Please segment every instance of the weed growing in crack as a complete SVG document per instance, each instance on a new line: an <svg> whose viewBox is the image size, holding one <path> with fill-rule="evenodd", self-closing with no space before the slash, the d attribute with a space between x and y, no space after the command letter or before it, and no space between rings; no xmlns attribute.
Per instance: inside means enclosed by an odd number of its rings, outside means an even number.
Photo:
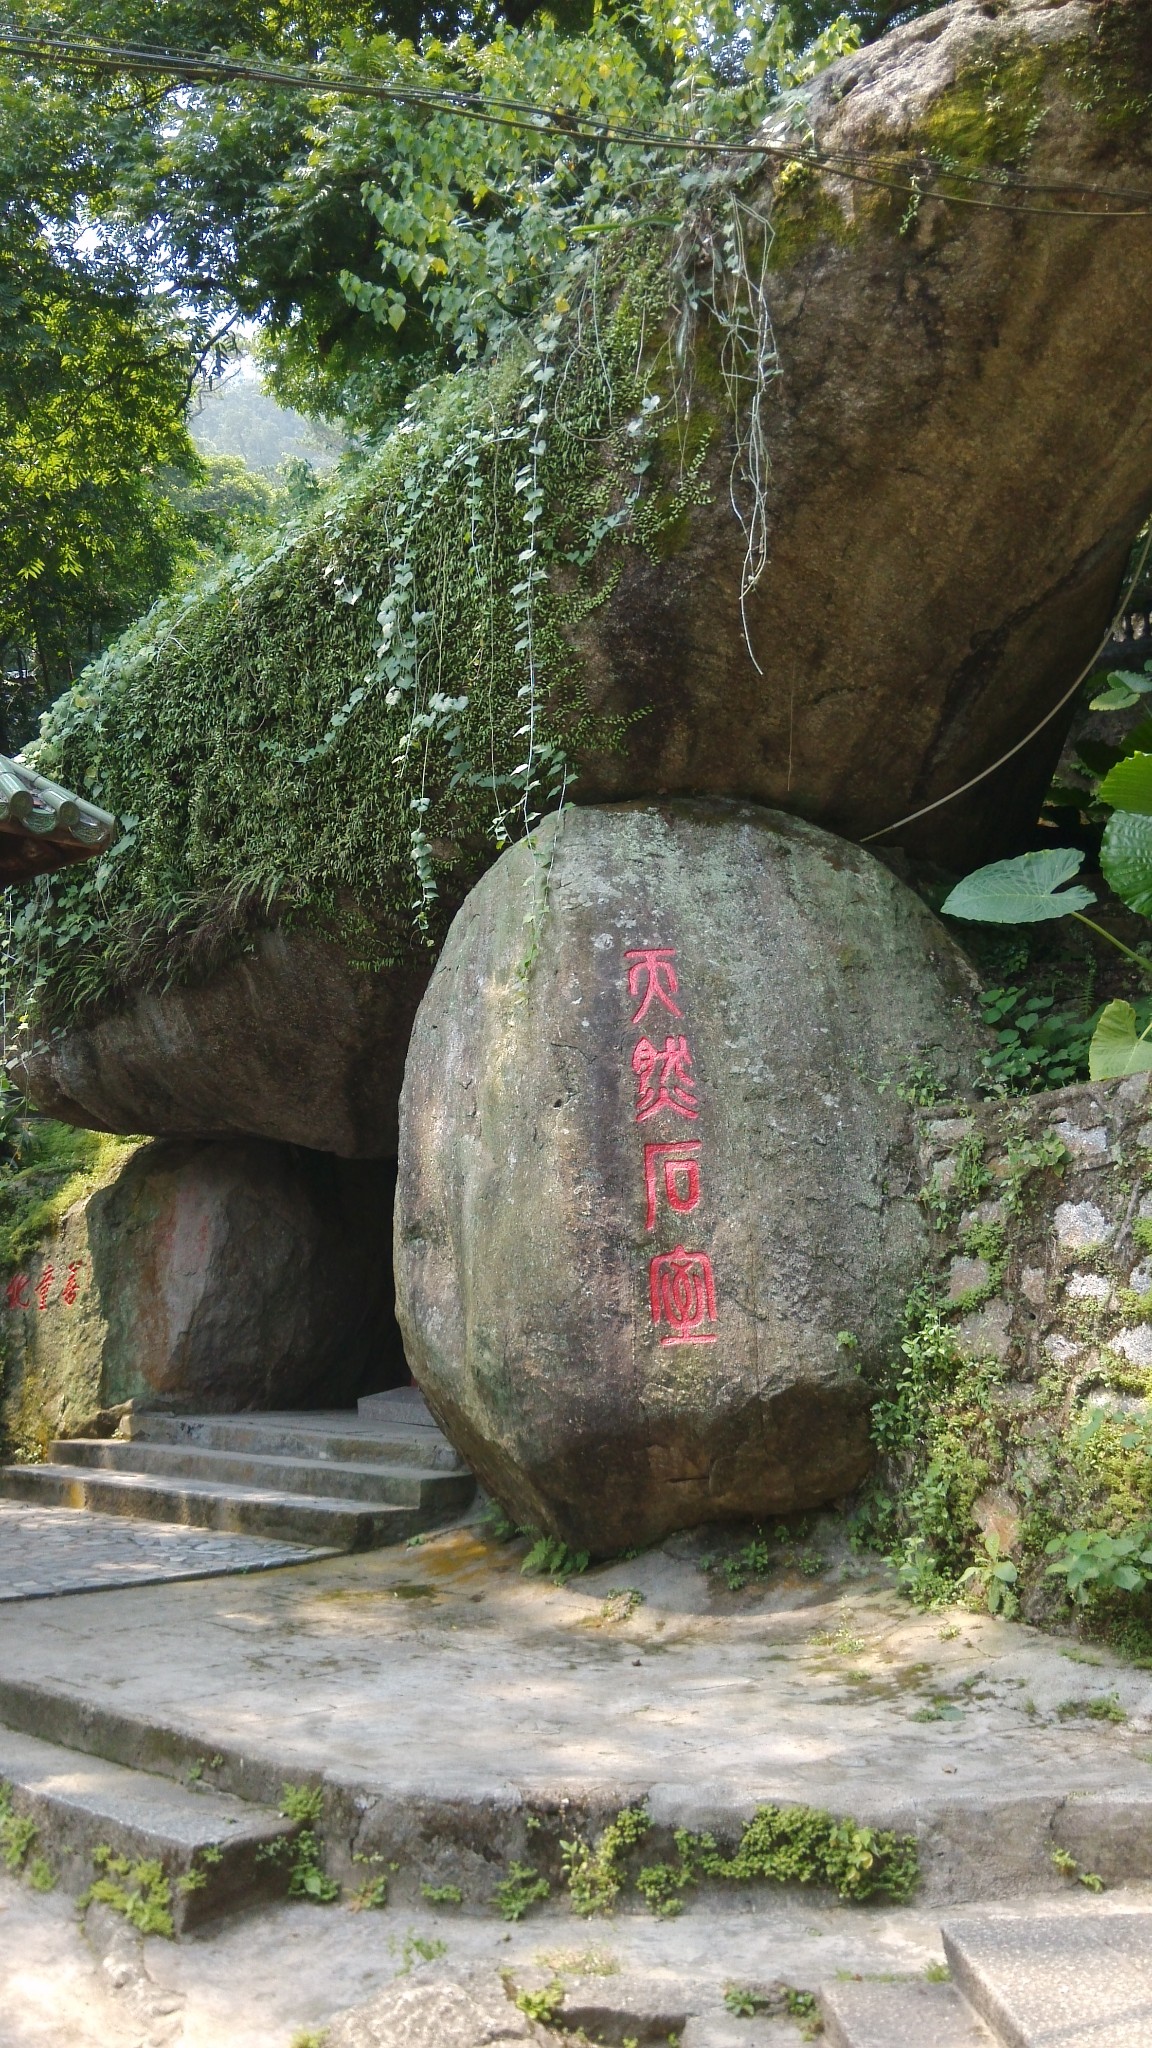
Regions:
<svg viewBox="0 0 1152 2048"><path fill-rule="evenodd" d="M447 1954L447 1943L440 1939L421 1937L411 1929L405 1938L400 1951L400 1966L397 1975L404 1976L411 1974L416 1964L435 1961Z"/></svg>
<svg viewBox="0 0 1152 2048"><path fill-rule="evenodd" d="M1097 1873L1083 1870L1069 1851L1059 1846L1052 1850L1050 1860L1061 1874L1080 1883L1084 1888L1093 1893L1102 1892L1105 1888L1104 1879Z"/></svg>
<svg viewBox="0 0 1152 2048"><path fill-rule="evenodd" d="M555 1978L545 1987L534 1992L516 1990L510 1979L505 1981L516 2008L530 2020L549 2027L553 2026L564 1999L565 1987L561 1979Z"/></svg>
<svg viewBox="0 0 1152 2048"><path fill-rule="evenodd" d="M762 1989L754 1986L728 1985L722 1997L727 2011L735 2017L745 2018L768 2017L786 2017L800 2021L803 2039L813 2039L820 2028L816 1995L781 1981Z"/></svg>
<svg viewBox="0 0 1152 2048"><path fill-rule="evenodd" d="M1116 1691L1089 1699L1068 1699L1059 1704L1056 1711L1059 1719L1083 1718L1101 1722L1120 1724L1126 1723L1127 1715L1120 1702Z"/></svg>
<svg viewBox="0 0 1152 2048"><path fill-rule="evenodd" d="M350 1895L347 1902L350 1911L380 1910L387 1906L389 1894L388 1878L382 1875L374 1878L366 1878Z"/></svg>
<svg viewBox="0 0 1152 2048"><path fill-rule="evenodd" d="M514 1860L508 1867L507 1876L495 1887L494 1898L499 1914L505 1921L516 1922L523 1918L530 1906L547 1898L551 1889L548 1880L530 1865Z"/></svg>
<svg viewBox="0 0 1152 2048"><path fill-rule="evenodd" d="M33 1821L14 1812L11 1802L11 1787L0 1782L0 1859L8 1871L16 1875L22 1870L39 1831Z"/></svg>
<svg viewBox="0 0 1152 2048"><path fill-rule="evenodd" d="M645 1601L643 1592L635 1588L616 1588L609 1591L595 1620L595 1625L603 1626L627 1622Z"/></svg>
<svg viewBox="0 0 1152 2048"><path fill-rule="evenodd" d="M644 1865L635 1876L634 1887L655 1915L670 1919L682 1910L685 1894L703 1881L738 1883L771 1882L830 1886L844 1900L860 1901L879 1894L898 1901L910 1897L919 1877L915 1838L880 1830L806 1806L782 1807L763 1805L746 1823L734 1853L725 1856L711 1834L676 1830L673 1837L677 1860ZM624 1809L591 1846L582 1841L560 1843L573 1911L583 1916L610 1911L627 1881L623 1860L651 1829L651 1819L643 1806Z"/></svg>
<svg viewBox="0 0 1152 2048"><path fill-rule="evenodd" d="M323 1790L285 1783L282 1789L279 1811L287 1819L301 1825L296 1837L283 1836L261 1847L256 1853L256 1861L288 1862L288 1897L325 1904L332 1903L340 1897L341 1887L338 1881L328 1876L323 1867L323 1843L314 1826L322 1814Z"/></svg>
<svg viewBox="0 0 1152 2048"><path fill-rule="evenodd" d="M81 1911L90 1903L102 1903L119 1913L142 1934L173 1938L172 1885L157 1859L132 1860L113 1851L109 1845L103 1844L93 1850L92 1861L100 1873L78 1901Z"/></svg>
<svg viewBox="0 0 1152 2048"><path fill-rule="evenodd" d="M573 1911L584 1917L611 1910L624 1882L621 1860L626 1851L637 1844L649 1830L652 1823L643 1805L623 1809L598 1837L594 1846L578 1837L561 1843L561 1857Z"/></svg>

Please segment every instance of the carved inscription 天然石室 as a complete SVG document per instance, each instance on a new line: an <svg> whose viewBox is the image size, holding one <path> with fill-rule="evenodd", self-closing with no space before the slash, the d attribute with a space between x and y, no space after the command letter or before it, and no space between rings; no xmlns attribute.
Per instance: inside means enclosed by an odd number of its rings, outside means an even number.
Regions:
<svg viewBox="0 0 1152 2048"><path fill-rule="evenodd" d="M716 1342L717 1311L715 1284L710 1256L701 1250L687 1250L682 1242L650 1256L647 1296L652 1328L660 1332L661 1345ZM654 1119L675 1117L692 1126L699 1122L700 1108L691 1047L686 1033L667 1033L662 1048L644 1033L634 1045L630 1064L637 1083L633 1125L649 1125ZM647 1233L656 1232L664 1214L679 1218L696 1212L701 1200L703 1138L685 1133L678 1137L646 1140L642 1149ZM634 1028L643 1022L655 1003L678 1022L683 1022L675 948L634 948L626 951L628 995L639 1003L630 1020Z"/></svg>

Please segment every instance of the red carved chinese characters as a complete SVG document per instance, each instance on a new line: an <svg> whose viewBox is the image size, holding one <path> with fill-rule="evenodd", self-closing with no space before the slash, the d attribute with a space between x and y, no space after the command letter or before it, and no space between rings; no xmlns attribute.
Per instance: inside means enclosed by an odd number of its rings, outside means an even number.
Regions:
<svg viewBox="0 0 1152 2048"><path fill-rule="evenodd" d="M647 1229L650 1233L656 1226L658 1199L658 1176L662 1181L664 1196L672 1210L679 1214L687 1214L696 1208L700 1199L700 1178L698 1156L701 1150L701 1141L694 1140L675 1143L649 1143L644 1146L644 1162L647 1199Z"/></svg>
<svg viewBox="0 0 1152 2048"><path fill-rule="evenodd" d="M646 1121L666 1107L684 1117L695 1120L698 1113L692 1070L692 1056L685 1038L668 1036L661 1052L645 1037L638 1042L632 1055L632 1066L638 1082L636 1123Z"/></svg>
<svg viewBox="0 0 1152 2048"><path fill-rule="evenodd" d="M675 970L670 964L675 958L675 949L635 949L627 952L625 958L634 964L628 970L628 986L630 995L635 996L640 993L642 978L646 977L642 1002L632 1018L632 1024L641 1023L654 999L658 1000L671 1015L679 1019L683 1013L672 999L679 991Z"/></svg>
<svg viewBox="0 0 1152 2048"><path fill-rule="evenodd" d="M51 1292L56 1276L56 1270L52 1262L46 1262L33 1288L29 1275L23 1271L9 1279L5 1287L5 1305L9 1310L22 1311L31 1309L33 1305L31 1296L34 1291L36 1308L41 1312L45 1312L50 1303ZM79 1270L84 1260L69 1262L59 1300L70 1309L76 1303L79 1291Z"/></svg>
<svg viewBox="0 0 1152 2048"><path fill-rule="evenodd" d="M716 1342L717 1332L703 1326L717 1323L715 1280L709 1254L677 1244L672 1251L657 1252L649 1262L649 1302L652 1328L660 1332L661 1345ZM668 1034L661 1049L645 1035L636 1042L630 1063L638 1085L634 1124L645 1123L665 1111L694 1122L699 1119L699 1102L688 1037ZM675 1216L694 1212L701 1202L701 1138L646 1142L643 1149L647 1231L657 1230L662 1200ZM675 999L680 995L675 948L632 948L625 953L629 997L641 999L630 1022L640 1025L655 1001L678 1020L684 1013Z"/></svg>
<svg viewBox="0 0 1152 2048"><path fill-rule="evenodd" d="M662 1345L715 1342L715 1333L701 1331L699 1326L703 1321L716 1321L716 1303L711 1261L705 1253L689 1253L679 1244L672 1252L654 1257L650 1265L650 1301L653 1326L669 1325L669 1333L661 1337Z"/></svg>

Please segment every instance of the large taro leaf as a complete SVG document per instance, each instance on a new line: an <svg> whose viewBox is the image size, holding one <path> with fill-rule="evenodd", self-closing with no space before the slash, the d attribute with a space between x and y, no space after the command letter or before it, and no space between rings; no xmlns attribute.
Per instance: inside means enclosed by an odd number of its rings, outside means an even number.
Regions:
<svg viewBox="0 0 1152 2048"><path fill-rule="evenodd" d="M1143 915L1152 915L1152 817L1127 810L1116 810L1105 828L1101 848L1100 860L1102 872L1113 891L1132 909Z"/></svg>
<svg viewBox="0 0 1152 2048"><path fill-rule="evenodd" d="M1152 816L1152 752L1135 752L1128 755L1111 768L1102 782L1097 793L1098 800L1112 806L1117 810L1137 814L1146 817Z"/></svg>
<svg viewBox="0 0 1152 2048"><path fill-rule="evenodd" d="M1133 1006L1126 1001L1114 1000L1105 1007L1099 1019L1089 1048L1089 1071L1092 1080L1118 1077L1139 1072L1152 1071L1152 1038L1138 1036L1136 1030L1136 1015Z"/></svg>
<svg viewBox="0 0 1152 2048"><path fill-rule="evenodd" d="M941 906L944 913L967 920L1011 924L1056 919L1095 903L1094 894L1081 885L1056 893L1079 869L1085 856L1078 849L1062 848L1029 853L975 870L954 888Z"/></svg>

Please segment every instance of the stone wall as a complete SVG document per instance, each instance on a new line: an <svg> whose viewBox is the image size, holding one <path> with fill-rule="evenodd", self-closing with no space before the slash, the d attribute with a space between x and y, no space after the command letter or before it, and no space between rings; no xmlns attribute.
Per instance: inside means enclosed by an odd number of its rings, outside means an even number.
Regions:
<svg viewBox="0 0 1152 2048"><path fill-rule="evenodd" d="M1052 1619L1068 1596L1048 1568L1046 1542L1076 1528L1117 1532L1152 1518L1152 1167L1152 1098L1149 1075L1141 1075L1008 1101L928 1111L919 1118L923 1199L934 1220L932 1262L944 1328L929 1297L910 1315L905 1380L905 1410L894 1431L898 1447L883 1478L894 1506L883 1535L900 1538L911 1572L939 1570L939 1589L970 1559L982 1563L981 1530L1017 1560L1026 1615ZM1137 1612L1130 1601L1118 1620L1129 1626Z"/></svg>
<svg viewBox="0 0 1152 2048"><path fill-rule="evenodd" d="M939 1220L933 1252L954 1311L956 1342L966 1355L995 1358L1024 1393L1048 1372L1074 1367L1080 1382L1152 1370L1152 1101L1146 1074L922 1117L919 1142L927 1205Z"/></svg>

